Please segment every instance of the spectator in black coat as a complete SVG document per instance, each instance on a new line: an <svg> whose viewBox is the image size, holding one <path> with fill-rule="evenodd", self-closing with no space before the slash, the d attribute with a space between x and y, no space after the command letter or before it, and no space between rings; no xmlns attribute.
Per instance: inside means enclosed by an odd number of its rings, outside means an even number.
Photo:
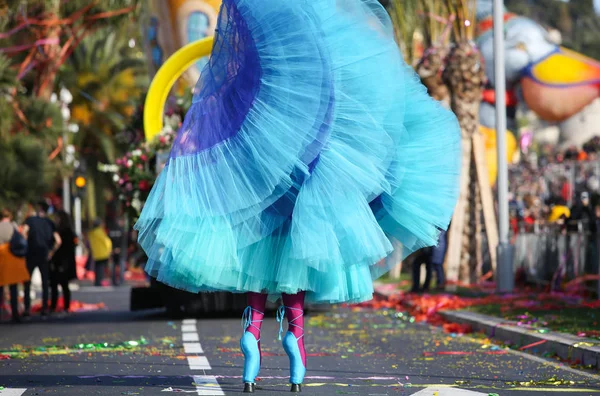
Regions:
<svg viewBox="0 0 600 396"><path fill-rule="evenodd" d="M580 196L580 200L571 210L570 224L569 231L579 231L579 223L585 232L596 233L597 230L596 225L596 219L595 212L590 203L590 197L588 192L582 192Z"/></svg>
<svg viewBox="0 0 600 396"><path fill-rule="evenodd" d="M47 216L49 206L44 200L36 205L36 213L32 216L26 219L25 224L28 231L28 244L26 262L30 276L37 267L40 271L42 283L42 307L41 316L46 317L48 313L49 260L60 246L62 242L53 222ZM31 282L24 282L24 300L25 310L22 316L26 318L30 316L31 300L30 294Z"/></svg>
<svg viewBox="0 0 600 396"><path fill-rule="evenodd" d="M70 217L64 210L57 213L57 230L63 243L53 256L50 263L51 309L52 313L56 310L58 298L58 286L60 285L62 290L64 303L64 312L69 312L70 307L71 295L69 287L69 281L77 278L76 269L76 265L75 250L78 243L78 239L73 229Z"/></svg>

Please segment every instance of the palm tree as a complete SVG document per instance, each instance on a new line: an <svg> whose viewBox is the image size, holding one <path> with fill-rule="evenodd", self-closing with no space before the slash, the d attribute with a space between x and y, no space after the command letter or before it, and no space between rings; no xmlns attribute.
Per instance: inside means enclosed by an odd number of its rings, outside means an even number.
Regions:
<svg viewBox="0 0 600 396"><path fill-rule="evenodd" d="M146 64L142 52L135 47L134 35L126 30L110 31L104 29L85 38L75 50L60 74L61 83L73 94L73 101L71 105L71 120L79 125L79 132L74 135L73 142L77 150L85 160L89 174L88 195L88 215L92 218L96 216L96 200L102 200L104 186L110 185L110 181L106 180L96 171L98 163L114 163L118 149L115 138L116 134L124 129L133 115L148 84Z"/></svg>
<svg viewBox="0 0 600 396"><path fill-rule="evenodd" d="M481 188L490 188L480 183L481 172L486 172L485 169L478 168L473 144L479 133L479 109L485 78L482 58L474 43L474 35L477 0L444 0L448 13L454 16L453 27L454 43L448 55L443 77L450 91L450 104L459 121L462 132L462 174L459 200L451 226L449 249L447 261L450 265L448 279L459 277L461 282L475 283L481 275L482 257L482 209ZM453 273L456 269L458 263L459 274Z"/></svg>
<svg viewBox="0 0 600 396"><path fill-rule="evenodd" d="M477 0L392 0L390 11L400 46L412 56L407 56L407 62L412 63L431 96L451 107L459 120L462 129L463 163L460 198L452 224L447 264L449 280L459 280L465 283L474 283L480 278L483 260L482 243L482 218L483 202L486 202L486 224L490 226L496 223L489 218L495 216L490 205L489 183L482 183L483 177L482 159L480 150L473 150L473 145L479 148L479 106L485 77L482 60L473 41L474 35ZM416 56L415 45L413 38L415 34L421 34L425 51ZM496 256L490 251L493 267ZM488 199L482 201L482 194Z"/></svg>

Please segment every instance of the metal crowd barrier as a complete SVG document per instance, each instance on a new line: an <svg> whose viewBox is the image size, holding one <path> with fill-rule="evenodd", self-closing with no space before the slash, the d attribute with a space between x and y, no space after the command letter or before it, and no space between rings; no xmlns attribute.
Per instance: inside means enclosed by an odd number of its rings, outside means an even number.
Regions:
<svg viewBox="0 0 600 396"><path fill-rule="evenodd" d="M514 240L515 248L514 267L516 271L520 271L525 274L528 283L549 286L551 290L556 291L562 290L565 284L572 285L600 297L600 282L597 277L600 273L600 235L582 231L580 226L578 231L568 231L564 228L558 227L544 227L533 232L519 233ZM587 275L596 276L593 280L585 280Z"/></svg>

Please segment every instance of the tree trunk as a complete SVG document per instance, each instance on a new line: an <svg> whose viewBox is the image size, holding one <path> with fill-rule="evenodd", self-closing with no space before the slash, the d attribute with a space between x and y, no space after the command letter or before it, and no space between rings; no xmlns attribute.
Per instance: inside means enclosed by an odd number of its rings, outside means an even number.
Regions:
<svg viewBox="0 0 600 396"><path fill-rule="evenodd" d="M482 223L482 208L481 191L482 187L478 182L477 173L477 169L475 161L475 151L472 149L471 164L471 170L472 190L471 201L473 202L472 211L473 220L471 228L472 240L475 242L470 246L469 279L469 284L476 284L482 275L483 259L483 242L482 234L483 230Z"/></svg>
<svg viewBox="0 0 600 396"><path fill-rule="evenodd" d="M450 283L459 281L462 278L460 273L461 265L461 258L464 251L463 246L463 236L466 226L467 208L469 197L470 172L468 172L472 147L472 140L462 137L462 151L460 189L460 193L459 197L450 226L448 237L448 250L445 262L446 275L447 279ZM454 291L455 286L451 285L447 287L449 291Z"/></svg>
<svg viewBox="0 0 600 396"><path fill-rule="evenodd" d="M480 190L472 148L472 138L479 128L479 108L485 76L480 54L471 42L463 41L451 49L443 75L443 79L450 89L450 101L451 107L457 117L461 127L463 146L463 157L461 175L461 188L458 206L453 218L453 222L461 222L462 224L453 224L454 234L450 234L450 245L460 246L460 252L454 252L454 261L450 265L458 265L458 271L454 271L461 282L470 283L477 280L482 264L481 239L481 207ZM460 230L460 234L455 233Z"/></svg>
<svg viewBox="0 0 600 396"><path fill-rule="evenodd" d="M51 42L42 46L43 50L39 52L37 56L39 65L35 83L37 96L45 100L49 100L54 90L54 83L58 69L56 63L58 55L60 52L60 43L61 25L47 27L44 38ZM47 0L45 5L46 9L46 18L58 17L60 10L60 0Z"/></svg>
<svg viewBox="0 0 600 396"><path fill-rule="evenodd" d="M481 55L471 42L461 42L450 51L446 68L443 74L443 78L450 89L451 93L451 107L458 119L462 130L463 136L470 139L478 130L479 126L479 110L485 76Z"/></svg>

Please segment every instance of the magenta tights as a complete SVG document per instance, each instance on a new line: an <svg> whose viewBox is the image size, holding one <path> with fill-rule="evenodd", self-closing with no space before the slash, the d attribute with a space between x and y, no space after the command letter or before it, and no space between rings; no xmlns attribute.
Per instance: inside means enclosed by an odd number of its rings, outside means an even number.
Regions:
<svg viewBox="0 0 600 396"><path fill-rule="evenodd" d="M303 317L305 292L300 292L292 295L288 294L282 294L283 305L285 306L286 315L288 320L288 331L292 333L298 340L299 347L303 362L306 368L306 354L304 344L304 315ZM250 292L247 296L248 305L252 308L252 325L248 326L246 330L254 335L259 342L259 350L260 348L260 333L266 305L267 295L263 294Z"/></svg>

